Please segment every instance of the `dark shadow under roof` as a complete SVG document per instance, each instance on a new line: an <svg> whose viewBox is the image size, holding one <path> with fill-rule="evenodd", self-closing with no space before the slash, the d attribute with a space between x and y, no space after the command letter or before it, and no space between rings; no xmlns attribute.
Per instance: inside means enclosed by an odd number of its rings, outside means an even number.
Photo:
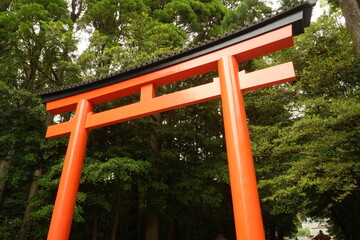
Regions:
<svg viewBox="0 0 360 240"><path fill-rule="evenodd" d="M199 44L189 48L168 55L163 57L157 58L151 61L119 72L115 72L104 77L72 85L54 89L39 94L40 95L42 103L46 103L52 101L79 94L127 80L136 77L152 72L180 63L218 50L274 30L284 26L292 24L293 30L293 36L298 35L304 32L304 28L310 25L310 21L313 7L316 3L316 0L310 0L308 1L302 1L298 4L291 7L282 9L282 11L276 14L266 18L259 22L254 24L231 32L227 34Z"/></svg>

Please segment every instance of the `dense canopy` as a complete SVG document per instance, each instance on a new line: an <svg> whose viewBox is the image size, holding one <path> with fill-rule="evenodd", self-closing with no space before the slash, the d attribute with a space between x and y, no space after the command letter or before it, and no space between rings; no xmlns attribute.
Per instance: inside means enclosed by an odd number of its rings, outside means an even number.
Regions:
<svg viewBox="0 0 360 240"><path fill-rule="evenodd" d="M275 11L266 1L254 0L133 0L2 0L0 7L0 137L0 239L42 239L46 237L68 138L44 140L46 127L54 122L68 121L74 113L54 116L46 112L37 94L43 91L84 81L145 62L161 54L166 54L214 37L258 20ZM260 194L266 238L272 240L296 235L299 223L305 216L317 219L329 219L331 235L339 239L354 240L360 237L360 189L360 128L358 120L360 116L360 58L356 53L356 34L350 29L351 21L346 17L346 26L342 15L347 16L341 1L329 1L330 10L311 24L304 34L295 38L295 47L240 64L240 68L250 71L289 61L294 61L297 77L295 82L246 93L245 100ZM75 212L70 239L213 239L221 233L228 239L235 239L220 101L216 100L91 131ZM216 76L215 72L158 88L160 95L201 84ZM133 102L139 97L135 95L96 106L95 110L100 111ZM282 7L298 1L280 1ZM359 11L358 1L352 0L355 4L352 10Z"/></svg>

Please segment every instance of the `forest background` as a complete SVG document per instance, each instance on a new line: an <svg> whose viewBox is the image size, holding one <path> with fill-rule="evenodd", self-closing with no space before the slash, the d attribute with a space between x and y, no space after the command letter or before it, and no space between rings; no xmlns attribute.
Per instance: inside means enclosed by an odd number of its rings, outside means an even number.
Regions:
<svg viewBox="0 0 360 240"><path fill-rule="evenodd" d="M46 112L38 96L39 92L96 78L143 63L158 56L182 49L260 20L275 11L268 1L252 0L131 0L0 0L0 239L45 239L49 224L68 138L46 140L44 136L48 125L70 119L73 113L54 116ZM360 19L359 0L331 0L320 2L329 6L329 11L314 21L304 34L296 37L294 47L243 63L239 68L251 71L293 60L298 81L247 93L245 99L265 229L266 239L273 240L296 235L298 225L304 217L327 219L331 225L330 233L337 239L358 240L360 235L360 94ZM175 110L91 131L75 212L70 239L144 239L148 240L169 239L213 239L220 233L231 239L235 238L220 101L213 101ZM197 85L210 81L217 73L213 72L156 89L160 95ZM134 102L138 96L128 97L95 107L99 111ZM81 54L78 50L80 32L88 32L88 47ZM277 4L284 8L298 1L282 0Z"/></svg>

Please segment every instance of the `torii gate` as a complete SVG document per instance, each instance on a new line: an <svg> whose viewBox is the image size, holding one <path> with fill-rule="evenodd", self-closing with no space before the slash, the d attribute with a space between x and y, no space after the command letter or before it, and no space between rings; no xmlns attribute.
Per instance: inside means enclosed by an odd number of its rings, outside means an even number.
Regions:
<svg viewBox="0 0 360 240"><path fill-rule="evenodd" d="M47 240L65 240L69 238L72 221L88 137L90 130L161 112L178 108L214 99L221 98L223 113L233 207L237 240L265 240L256 180L243 97L242 93L248 91L281 83L296 80L292 62L283 64L249 73L243 71L239 72L238 63L264 55L293 45L293 36L301 34L310 23L311 10L317 1L312 0L302 3L259 23L208 43L203 44L179 53L142 66L112 75L102 79L48 92L41 94L42 102L46 104L46 110L54 114L59 114L75 110L75 117L70 121L57 124L48 127L46 138L53 138L70 135L69 141L54 208ZM188 89L161 96L156 96L155 91L157 87L215 70L218 70L219 78L215 78L212 82ZM135 103L98 113L93 113L93 106L102 103L130 95L136 93L140 93L140 101Z"/></svg>

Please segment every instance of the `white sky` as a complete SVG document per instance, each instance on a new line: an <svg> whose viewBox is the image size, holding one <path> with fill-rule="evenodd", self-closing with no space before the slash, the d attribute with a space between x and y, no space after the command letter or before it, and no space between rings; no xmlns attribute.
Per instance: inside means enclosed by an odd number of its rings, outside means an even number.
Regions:
<svg viewBox="0 0 360 240"><path fill-rule="evenodd" d="M320 1L317 1L317 2L313 9L311 21L313 22L317 20L317 19L321 14L325 12L325 13L329 11L329 6L327 5L323 6L321 6L325 4L321 4Z"/></svg>

